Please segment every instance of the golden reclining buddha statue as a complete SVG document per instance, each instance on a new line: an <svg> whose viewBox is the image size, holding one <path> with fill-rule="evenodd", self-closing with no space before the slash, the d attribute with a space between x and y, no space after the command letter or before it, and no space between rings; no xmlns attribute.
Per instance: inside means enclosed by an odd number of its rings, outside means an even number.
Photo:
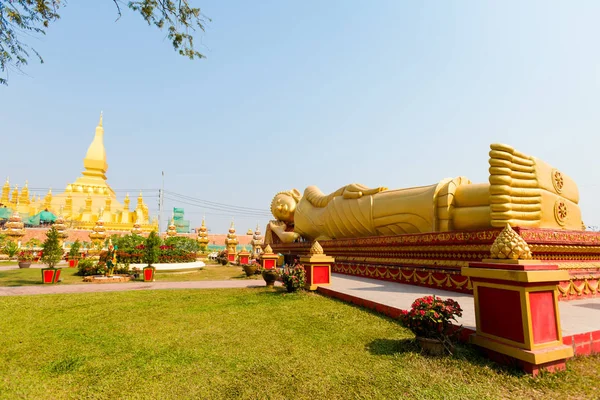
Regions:
<svg viewBox="0 0 600 400"><path fill-rule="evenodd" d="M473 184L466 177L448 178L432 185L405 189L390 189L383 187L371 189L359 184L349 184L328 195L323 194L315 185L306 188L303 195L296 189L277 193L271 203L271 211L276 219L268 224L265 243L291 243L300 238L311 241L344 238L437 232L475 230L509 225L522 227L584 230L579 205L579 195L577 186L571 178L539 159L519 152L510 146L502 144L491 144L489 164L489 183Z"/></svg>

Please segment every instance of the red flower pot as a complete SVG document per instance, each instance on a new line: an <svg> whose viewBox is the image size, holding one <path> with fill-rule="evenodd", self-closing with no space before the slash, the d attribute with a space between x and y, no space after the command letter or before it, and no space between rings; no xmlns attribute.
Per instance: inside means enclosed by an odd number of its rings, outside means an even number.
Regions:
<svg viewBox="0 0 600 400"><path fill-rule="evenodd" d="M61 272L61 269L51 268L44 268L40 271L42 271L42 280L43 284L50 284L57 283L59 280Z"/></svg>
<svg viewBox="0 0 600 400"><path fill-rule="evenodd" d="M78 265L78 261L80 260L76 259L69 259L69 267L72 268L77 267Z"/></svg>
<svg viewBox="0 0 600 400"><path fill-rule="evenodd" d="M150 282L154 281L154 277L155 269L156 268L149 266L143 268L143 272L144 282Z"/></svg>

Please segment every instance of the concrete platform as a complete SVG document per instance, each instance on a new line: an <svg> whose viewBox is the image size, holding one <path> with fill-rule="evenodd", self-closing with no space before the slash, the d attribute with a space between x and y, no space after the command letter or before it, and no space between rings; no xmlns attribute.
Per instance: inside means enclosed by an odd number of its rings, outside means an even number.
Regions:
<svg viewBox="0 0 600 400"><path fill-rule="evenodd" d="M450 298L457 300L463 310L463 316L457 321L470 331L475 331L475 322L474 299L471 295L424 287L339 274L332 274L332 285L317 289L323 294L370 308L392 317L397 317L399 311L409 309L415 299L423 296L434 295L445 299ZM579 300L565 301L559 301L562 333L564 343L573 346L576 354L585 355L592 353L600 353L600 298L588 298Z"/></svg>

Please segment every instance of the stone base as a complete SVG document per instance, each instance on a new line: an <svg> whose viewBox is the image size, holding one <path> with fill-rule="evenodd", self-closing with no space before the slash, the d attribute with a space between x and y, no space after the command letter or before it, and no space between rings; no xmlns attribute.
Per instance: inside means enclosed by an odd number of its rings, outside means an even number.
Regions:
<svg viewBox="0 0 600 400"><path fill-rule="evenodd" d="M130 281L132 277L129 275L115 275L108 277L101 275L94 275L92 276L87 276L83 278L83 282L96 283L112 283L125 282Z"/></svg>

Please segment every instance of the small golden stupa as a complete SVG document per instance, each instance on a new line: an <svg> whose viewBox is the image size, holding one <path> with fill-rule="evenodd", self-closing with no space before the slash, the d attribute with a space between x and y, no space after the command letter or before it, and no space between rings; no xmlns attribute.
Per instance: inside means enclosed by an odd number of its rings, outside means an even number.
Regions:
<svg viewBox="0 0 600 400"><path fill-rule="evenodd" d="M198 233L197 237L197 241L202 249L204 250L207 248L209 241L207 230L207 228L205 225L205 220L203 217L201 227L197 229Z"/></svg>
<svg viewBox="0 0 600 400"><path fill-rule="evenodd" d="M234 225L234 222L232 221L231 225L228 232L225 242L226 249L228 253L236 253L237 247L239 243L237 237Z"/></svg>
<svg viewBox="0 0 600 400"><path fill-rule="evenodd" d="M20 239L25 235L24 223L23 223L19 214L15 208L15 211L8 221L5 225L5 229L4 233L8 238L8 239L12 241L16 244L19 244Z"/></svg>
<svg viewBox="0 0 600 400"><path fill-rule="evenodd" d="M142 233L141 225L137 222L135 222L131 231L131 234L136 235L141 235Z"/></svg>
<svg viewBox="0 0 600 400"><path fill-rule="evenodd" d="M101 211L99 219L97 220L93 229L89 236L92 242L96 245L102 244L106 237L106 229L104 225L104 222L102 218L102 211Z"/></svg>
<svg viewBox="0 0 600 400"><path fill-rule="evenodd" d="M176 226L174 222L174 218L172 218L171 221L170 225L168 227L167 232L166 232L169 237L173 237L177 235L177 231Z"/></svg>
<svg viewBox="0 0 600 400"><path fill-rule="evenodd" d="M252 255L253 257L257 257L262 252L263 238L261 235L258 224L257 223L256 229L253 235L253 237L250 243L252 247Z"/></svg>
<svg viewBox="0 0 600 400"><path fill-rule="evenodd" d="M64 218L62 214L62 206L58 216L53 225L56 230L57 230L59 241L61 246L63 245L64 241L68 236L67 229Z"/></svg>

